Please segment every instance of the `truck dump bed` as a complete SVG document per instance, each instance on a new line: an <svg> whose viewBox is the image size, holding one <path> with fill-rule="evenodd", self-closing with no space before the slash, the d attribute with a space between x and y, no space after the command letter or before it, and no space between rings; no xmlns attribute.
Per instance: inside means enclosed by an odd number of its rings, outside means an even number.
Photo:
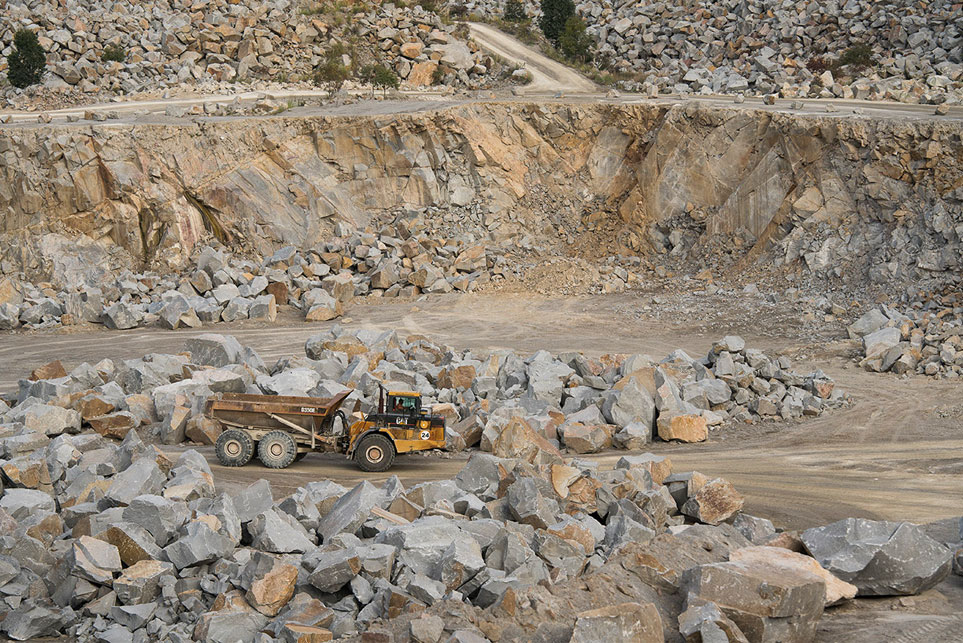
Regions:
<svg viewBox="0 0 963 643"><path fill-rule="evenodd" d="M205 415L228 426L266 431L275 430L290 430L297 427L309 435L314 433L320 428L323 421L336 413L351 391L347 390L331 398L322 398L224 393L214 395L207 400L205 407Z"/></svg>

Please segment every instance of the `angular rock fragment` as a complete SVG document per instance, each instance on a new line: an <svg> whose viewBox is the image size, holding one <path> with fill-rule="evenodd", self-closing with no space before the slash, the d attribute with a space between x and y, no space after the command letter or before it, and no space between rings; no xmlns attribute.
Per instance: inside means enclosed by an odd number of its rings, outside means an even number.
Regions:
<svg viewBox="0 0 963 643"><path fill-rule="evenodd" d="M727 480L717 478L708 482L686 500L685 504L681 508L682 513L704 523L715 525L726 520L741 510L744 504L744 499Z"/></svg>
<svg viewBox="0 0 963 643"><path fill-rule="evenodd" d="M802 535L802 541L809 553L828 571L842 580L854 585L859 589L858 596L913 595L934 587L950 573L952 552L928 536L920 527L907 523L848 518L826 526L806 530Z"/></svg>
<svg viewBox="0 0 963 643"><path fill-rule="evenodd" d="M757 561L796 572L808 572L822 579L825 584L825 603L827 607L855 597L857 592L857 587L839 579L825 569L813 558L778 547L755 546L743 548L732 551L729 556L730 561Z"/></svg>
<svg viewBox="0 0 963 643"><path fill-rule="evenodd" d="M624 603L616 605L612 605L579 613L577 617L571 639L571 643L595 643L601 641L634 641L640 643L661 643L665 640L663 630L661 617L655 605L648 603Z"/></svg>

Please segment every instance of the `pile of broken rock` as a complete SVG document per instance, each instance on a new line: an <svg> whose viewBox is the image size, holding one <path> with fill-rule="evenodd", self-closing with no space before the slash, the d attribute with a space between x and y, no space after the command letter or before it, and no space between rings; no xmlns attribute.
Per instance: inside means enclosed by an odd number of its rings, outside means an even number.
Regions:
<svg viewBox="0 0 963 643"><path fill-rule="evenodd" d="M413 297L423 293L470 292L511 271L502 253L466 237L441 243L426 232L412 233L400 226L382 234L347 232L310 250L299 251L293 246L284 247L258 263L209 247L203 247L180 273L163 276L154 272L108 275L94 283L73 283L59 291L50 284L25 284L11 277L0 278L0 330L48 328L88 322L120 330L152 325L173 329L249 319L275 321L279 306L289 305L303 311L307 321L325 321L342 316L344 305L356 297Z"/></svg>
<svg viewBox="0 0 963 643"><path fill-rule="evenodd" d="M868 311L848 328L850 338L861 340L863 356L858 363L866 370L877 372L892 372L900 375L917 373L944 378L959 378L963 373L963 309L950 307L922 311L912 310L906 313L881 305Z"/></svg>
<svg viewBox="0 0 963 643"><path fill-rule="evenodd" d="M704 359L693 359L679 349L659 362L645 355L606 355L594 360L575 352L555 356L541 350L526 358L506 349L482 353L439 345L422 336L400 337L395 331L349 330L336 326L306 340L305 355L282 358L268 368L255 351L230 336L207 334L187 340L183 354L150 354L138 359L82 364L67 372L59 361L46 365L21 382L16 399L0 403L0 452L7 460L7 476L19 481L33 477L43 463L23 454L64 433L76 433L88 428L104 436L122 439L130 430L142 427L145 439L170 445L187 440L213 444L222 429L201 414L209 396L223 392L306 396L328 398L350 389L344 408L359 406L364 413L376 408L380 386L419 392L436 413L446 417L448 450L457 451L476 446L501 457L514 457L522 448L591 453L613 448L640 450L655 437L686 442L706 441L710 426L769 418L797 418L845 403L846 396L820 371L804 375L791 372L789 360L746 348L742 339L731 335L716 343Z"/></svg>
<svg viewBox="0 0 963 643"><path fill-rule="evenodd" d="M628 640L661 642L673 633L730 641L811 641L824 608L855 596L916 594L937 584L949 573L953 553L914 525L851 519L798 533L777 533L769 521L740 513L744 499L724 479L708 479L695 472L673 474L668 460L657 456L625 457L613 471L537 449L512 459L476 452L456 478L406 487L394 476L379 487L365 481L350 490L328 481L311 482L277 503L266 480L233 494L218 493L206 459L191 449L172 459L131 431L119 445L96 434L62 435L36 449L33 456L43 464L39 489L6 488L0 500L0 631L14 640L65 634L75 641L128 642L199 640L233 642L356 640L359 631L421 642L505 640L519 636L572 641Z"/></svg>
<svg viewBox="0 0 963 643"><path fill-rule="evenodd" d="M110 96L181 87L197 87L234 93L238 82L263 87L265 82L307 80L333 49L351 52L336 61L359 68L375 61L392 69L406 86L421 87L439 84L476 88L494 81L499 64L472 41L455 36L456 26L444 23L440 16L419 6L310 4L283 0L266 4L249 0L213 0L200 6L166 0L122 1L109 5L79 3L68 8L49 0L12 0L0 6L0 73L6 72L6 58L13 49L13 36L18 29L33 30L47 53L48 70L43 83L53 90ZM123 53L123 60L108 60L104 56L110 46Z"/></svg>

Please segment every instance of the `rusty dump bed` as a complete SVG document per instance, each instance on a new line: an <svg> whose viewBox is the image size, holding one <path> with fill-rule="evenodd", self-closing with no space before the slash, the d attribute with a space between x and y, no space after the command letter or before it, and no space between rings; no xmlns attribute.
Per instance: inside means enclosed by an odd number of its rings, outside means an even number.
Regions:
<svg viewBox="0 0 963 643"><path fill-rule="evenodd" d="M290 428L290 422L312 432L319 428L323 420L336 413L345 399L352 391L347 390L334 397L325 399L308 397L262 395L223 393L209 397L204 408L206 416L220 421L229 426L265 429L269 430ZM280 421L277 417L283 418L284 422Z"/></svg>

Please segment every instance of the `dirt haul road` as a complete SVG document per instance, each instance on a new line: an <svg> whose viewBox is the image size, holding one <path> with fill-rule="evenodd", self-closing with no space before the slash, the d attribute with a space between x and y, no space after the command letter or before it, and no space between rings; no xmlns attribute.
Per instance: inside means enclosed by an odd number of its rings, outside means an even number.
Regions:
<svg viewBox="0 0 963 643"><path fill-rule="evenodd" d="M708 442L696 445L651 444L649 451L670 456L677 471L692 470L728 478L747 498L746 511L768 517L783 528L802 528L850 516L923 522L963 514L963 383L867 373L855 367L849 357L854 345L847 341L816 342L809 326L792 309L774 324L763 301L735 306L709 300L704 315L686 314L685 305L670 301L658 307L674 321L661 320L651 310L651 298L641 294L553 299L513 294L440 296L426 301L352 305L343 325L396 330L403 334L423 334L453 346L486 349L511 348L527 354L541 348L554 352L580 350L588 354L644 352L659 358L680 347L693 355L705 354L714 339L730 332L743 335L751 347L788 352L801 372L821 367L855 398L852 406L796 423L761 423L713 431ZM143 329L124 332L95 330L67 333L6 334L0 348L0 391L10 393L30 369L59 357L69 369L80 362L140 357L149 352L180 352L187 338L201 333ZM386 474L363 474L341 456L313 454L285 471L273 471L253 463L241 469L219 467L210 447L200 449L209 457L220 489L241 488L260 478L268 479L279 498L310 480L331 479L347 486L362 479L385 480ZM204 332L230 333L255 348L267 363L286 355L303 354L304 340L330 324L304 324L292 314L289 322L274 325L218 324ZM391 472L408 484L454 476L466 457L445 455L400 457ZM589 457L611 467L625 451L614 451ZM752 329L769 328L776 332L765 336ZM714 319L709 328L698 320ZM164 447L174 452L188 447Z"/></svg>

